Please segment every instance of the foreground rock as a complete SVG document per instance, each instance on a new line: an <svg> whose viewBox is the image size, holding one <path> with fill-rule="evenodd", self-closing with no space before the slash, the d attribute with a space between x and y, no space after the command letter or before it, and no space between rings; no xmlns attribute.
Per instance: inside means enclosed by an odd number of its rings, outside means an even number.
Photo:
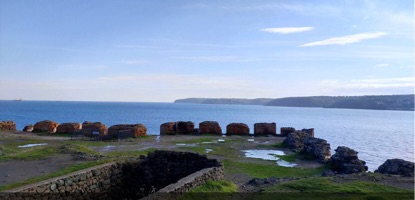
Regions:
<svg viewBox="0 0 415 200"><path fill-rule="evenodd" d="M160 135L173 135L177 134L175 132L175 122L167 122L160 125Z"/></svg>
<svg viewBox="0 0 415 200"><path fill-rule="evenodd" d="M218 122L214 121L204 121L200 123L199 124L199 130L201 134L207 133L209 134L213 134L222 135L222 129L219 124Z"/></svg>
<svg viewBox="0 0 415 200"><path fill-rule="evenodd" d="M0 131L16 131L16 123L12 121L1 121L0 124Z"/></svg>
<svg viewBox="0 0 415 200"><path fill-rule="evenodd" d="M56 122L48 120L43 120L45 121L40 121L35 124L33 130L33 132L43 132L56 133L58 125L60 125Z"/></svg>
<svg viewBox="0 0 415 200"><path fill-rule="evenodd" d="M335 151L336 153L330 158L329 162L330 162L332 166L332 170L338 173L342 174L346 174L359 173L364 172L368 170L368 166L365 166L366 162L358 159L358 155L357 157L358 152L350 148L343 146L339 146Z"/></svg>
<svg viewBox="0 0 415 200"><path fill-rule="evenodd" d="M84 135L89 136L93 135L94 134L103 136L106 135L108 130L106 125L100 122L87 122L87 121L82 124L82 130L81 130Z"/></svg>
<svg viewBox="0 0 415 200"><path fill-rule="evenodd" d="M34 127L32 124L28 124L30 125L26 125L23 129L24 132L29 132L29 133L33 131Z"/></svg>
<svg viewBox="0 0 415 200"><path fill-rule="evenodd" d="M226 130L226 134L233 135L249 135L249 129L248 125L247 125L243 123L230 123L232 124L228 124Z"/></svg>
<svg viewBox="0 0 415 200"><path fill-rule="evenodd" d="M119 125L114 125L110 127L109 126L108 133L109 135L113 135L120 134L125 138L130 137L134 137L147 136L147 128L142 124L117 124Z"/></svg>
<svg viewBox="0 0 415 200"><path fill-rule="evenodd" d="M400 159L388 159L387 161L380 166L379 167L375 172L381 173L384 174L391 174L404 176L409 177L414 177L414 163Z"/></svg>
<svg viewBox="0 0 415 200"><path fill-rule="evenodd" d="M57 131L55 132L69 134L75 132L73 131L78 131L82 129L82 124L74 122L68 122L70 123L65 123L59 124L58 128L57 126Z"/></svg>
<svg viewBox="0 0 415 200"><path fill-rule="evenodd" d="M254 135L257 136L275 135L276 135L276 123L255 123L254 126Z"/></svg>
<svg viewBox="0 0 415 200"><path fill-rule="evenodd" d="M311 136L309 133L300 131L294 131L296 132L289 133L287 137L284 141L283 143L291 150L295 152L302 152L304 149L304 144L306 140L307 139L311 137Z"/></svg>

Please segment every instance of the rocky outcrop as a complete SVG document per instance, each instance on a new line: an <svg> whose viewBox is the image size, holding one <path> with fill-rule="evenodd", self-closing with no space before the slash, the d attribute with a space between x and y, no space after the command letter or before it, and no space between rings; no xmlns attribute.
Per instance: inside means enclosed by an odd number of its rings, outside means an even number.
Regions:
<svg viewBox="0 0 415 200"><path fill-rule="evenodd" d="M215 134L222 135L222 129L219 124L218 122L214 121L204 121L200 123L199 124L199 132L202 134L206 133L211 134Z"/></svg>
<svg viewBox="0 0 415 200"><path fill-rule="evenodd" d="M405 176L410 177L414 177L414 162L406 161L402 159L388 159L387 161L380 166L379 167L375 172L381 173L384 174L391 174Z"/></svg>
<svg viewBox="0 0 415 200"><path fill-rule="evenodd" d="M175 122L167 122L160 125L160 135L173 135L177 134L175 132Z"/></svg>
<svg viewBox="0 0 415 200"><path fill-rule="evenodd" d="M124 132L126 138L127 137L132 137L147 136L147 128L142 124L117 124L119 125L114 125L110 127L109 126L108 133L110 135L112 135Z"/></svg>
<svg viewBox="0 0 415 200"><path fill-rule="evenodd" d="M27 125L23 128L24 133L25 132L32 132L34 128L35 127L31 124Z"/></svg>
<svg viewBox="0 0 415 200"><path fill-rule="evenodd" d="M106 125L100 122L89 122L85 121L82 125L82 130L81 130L84 135L89 136L92 134L97 133L102 136L107 134L107 132L108 130Z"/></svg>
<svg viewBox="0 0 415 200"><path fill-rule="evenodd" d="M82 125L80 123L72 122L68 122L70 123L65 123L59 124L58 128L57 126L57 131L55 132L69 134L75 132L73 131L78 131L82 129Z"/></svg>
<svg viewBox="0 0 415 200"><path fill-rule="evenodd" d="M254 126L254 135L257 136L275 135L276 135L276 123L255 123Z"/></svg>
<svg viewBox="0 0 415 200"><path fill-rule="evenodd" d="M43 132L56 133L58 125L60 125L56 122L48 120L43 120L45 121L40 121L35 124L33 130L33 132Z"/></svg>
<svg viewBox="0 0 415 200"><path fill-rule="evenodd" d="M248 125L247 125L243 123L230 123L232 124L228 124L226 128L226 134L230 135L234 134L235 135L249 135L249 129Z"/></svg>
<svg viewBox="0 0 415 200"><path fill-rule="evenodd" d="M365 161L359 160L357 156L358 152L350 148L343 146L339 146L335 151L336 153L331 157L329 161L332 167L332 170L338 172L336 173L345 174L360 173L368 170L368 166L365 166Z"/></svg>
<svg viewBox="0 0 415 200"><path fill-rule="evenodd" d="M296 132L289 133L287 137L284 141L283 143L291 150L295 152L302 152L304 149L304 144L306 140L306 139L311 137L309 133L300 131L296 131Z"/></svg>
<svg viewBox="0 0 415 200"><path fill-rule="evenodd" d="M280 132L280 136L285 137L287 137L289 133L295 132L296 130L295 128L291 127L281 127Z"/></svg>
<svg viewBox="0 0 415 200"><path fill-rule="evenodd" d="M12 121L0 121L0 131L16 131L16 123Z"/></svg>
<svg viewBox="0 0 415 200"><path fill-rule="evenodd" d="M308 133L310 137L314 137L314 128L309 128L311 129L303 129L300 131Z"/></svg>
<svg viewBox="0 0 415 200"><path fill-rule="evenodd" d="M179 134L193 134L194 132L194 123L190 121L185 122L183 121L180 121L176 122L176 133Z"/></svg>
<svg viewBox="0 0 415 200"><path fill-rule="evenodd" d="M304 148L303 152L306 154L311 155L317 159L317 161L324 163L325 163L330 159L331 155L331 150L330 145L326 140L318 138L308 137L307 139L306 137L304 144Z"/></svg>

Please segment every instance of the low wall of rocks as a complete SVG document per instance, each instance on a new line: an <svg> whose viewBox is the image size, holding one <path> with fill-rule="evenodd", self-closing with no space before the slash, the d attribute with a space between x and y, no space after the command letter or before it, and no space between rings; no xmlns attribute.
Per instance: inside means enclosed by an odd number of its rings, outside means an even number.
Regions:
<svg viewBox="0 0 415 200"><path fill-rule="evenodd" d="M223 165L214 159L209 159L205 156L193 153L184 152L162 151L154 151L147 156L142 156L138 161L119 163L110 163L94 167L79 171L63 176L36 183L11 190L5 191L0 195L0 199L132 199L147 198L150 194L152 199L162 199L166 197L178 196L191 189L204 183L208 180L215 180L222 179L224 175Z"/></svg>

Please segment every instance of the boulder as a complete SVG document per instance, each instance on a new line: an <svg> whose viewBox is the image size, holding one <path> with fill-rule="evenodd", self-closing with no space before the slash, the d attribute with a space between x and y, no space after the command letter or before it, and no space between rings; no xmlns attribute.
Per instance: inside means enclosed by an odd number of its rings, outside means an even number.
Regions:
<svg viewBox="0 0 415 200"><path fill-rule="evenodd" d="M34 128L35 127L31 124L27 125L23 128L24 133L25 132L32 132Z"/></svg>
<svg viewBox="0 0 415 200"><path fill-rule="evenodd" d="M58 123L53 121L47 120L43 120L38 122L34 125L33 132L43 132L56 133L58 125L59 125Z"/></svg>
<svg viewBox="0 0 415 200"><path fill-rule="evenodd" d="M113 135L119 133L125 132L127 136L125 137L132 137L147 136L147 128L142 124L117 124L119 125L114 125L110 127L109 126L108 133L109 135Z"/></svg>
<svg viewBox="0 0 415 200"><path fill-rule="evenodd" d="M304 144L304 148L303 152L306 154L311 155L317 159L317 161L322 162L320 163L325 163L330 159L331 155L331 150L330 145L326 140L318 138L309 137L305 139Z"/></svg>
<svg viewBox="0 0 415 200"><path fill-rule="evenodd" d="M214 121L204 121L200 123L199 124L199 133L203 134L206 133L211 134L215 134L222 135L222 130L218 122Z"/></svg>
<svg viewBox="0 0 415 200"><path fill-rule="evenodd" d="M161 124L160 127L160 135L175 135L175 122L168 122Z"/></svg>
<svg viewBox="0 0 415 200"><path fill-rule="evenodd" d="M0 132L1 130L6 131L16 131L16 123L12 121L0 121Z"/></svg>
<svg viewBox="0 0 415 200"><path fill-rule="evenodd" d="M287 137L289 133L295 132L296 131L295 128L291 127L281 127L280 132L280 136L285 137Z"/></svg>
<svg viewBox="0 0 415 200"><path fill-rule="evenodd" d="M307 138L310 138L310 134L306 132L298 131L294 131L296 132L289 133L287 137L283 142L289 149L295 152L302 152L304 149L304 144Z"/></svg>
<svg viewBox="0 0 415 200"><path fill-rule="evenodd" d="M275 135L276 135L276 123L255 123L254 126L254 135L257 136Z"/></svg>
<svg viewBox="0 0 415 200"><path fill-rule="evenodd" d="M249 135L249 129L248 125L247 125L243 123L230 123L232 124L228 124L226 128L226 134L231 135L231 134L242 135Z"/></svg>
<svg viewBox="0 0 415 200"><path fill-rule="evenodd" d="M81 130L84 135L89 136L92 134L98 133L98 134L102 136L107 134L107 126L104 124L100 122L90 122L85 121L82 125L82 130Z"/></svg>
<svg viewBox="0 0 415 200"><path fill-rule="evenodd" d="M194 123L190 121L185 122L183 121L178 121L175 126L176 128L176 133L179 134L193 134L194 132Z"/></svg>
<svg viewBox="0 0 415 200"><path fill-rule="evenodd" d="M70 123L65 123L59 124L58 128L57 126L57 131L55 132L68 134L70 133L74 133L72 132L80 130L82 129L82 124L74 122L68 122Z"/></svg>
<svg viewBox="0 0 415 200"><path fill-rule="evenodd" d="M336 153L330 158L329 162L332 166L332 170L338 172L336 173L346 174L359 173L364 172L368 170L368 166L365 166L366 162L358 159L358 155L357 157L358 152L350 148L343 146L339 146L335 151Z"/></svg>
<svg viewBox="0 0 415 200"><path fill-rule="evenodd" d="M388 159L387 161L380 166L379 167L375 172L381 173L384 174L391 174L405 176L410 177L414 177L414 162L406 161L402 159Z"/></svg>

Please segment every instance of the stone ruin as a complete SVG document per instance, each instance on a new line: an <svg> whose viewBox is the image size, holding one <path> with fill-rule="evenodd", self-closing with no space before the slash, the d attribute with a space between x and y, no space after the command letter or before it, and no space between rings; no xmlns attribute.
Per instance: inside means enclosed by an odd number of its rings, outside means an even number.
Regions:
<svg viewBox="0 0 415 200"><path fill-rule="evenodd" d="M255 136L259 136L276 135L276 123L255 123L254 126L254 134Z"/></svg>
<svg viewBox="0 0 415 200"><path fill-rule="evenodd" d="M231 123L227 125L226 130L226 134L229 135L249 135L249 126L244 123Z"/></svg>
<svg viewBox="0 0 415 200"><path fill-rule="evenodd" d="M361 160L357 157L358 152L350 148L343 146L339 146L335 151L336 153L330 158L329 162L332 166L332 170L338 173L342 174L346 174L359 173L364 172L368 170L368 166L365 166L366 162Z"/></svg>
<svg viewBox="0 0 415 200"><path fill-rule="evenodd" d="M34 127L32 124L28 124L30 125L26 125L23 129L24 132L29 132L29 133L33 131Z"/></svg>
<svg viewBox="0 0 415 200"><path fill-rule="evenodd" d="M58 123L50 120L43 120L38 122L34 125L32 133L33 132L40 132L56 133L57 129L57 128L59 125Z"/></svg>
<svg viewBox="0 0 415 200"><path fill-rule="evenodd" d="M291 127L281 127L280 130L280 136L285 137L287 137L289 133L295 132L296 130L295 128Z"/></svg>
<svg viewBox="0 0 415 200"><path fill-rule="evenodd" d="M59 124L58 128L57 126L57 131L55 132L59 133L70 134L76 131L80 131L82 128L82 124L74 122L70 122L66 123L63 123Z"/></svg>
<svg viewBox="0 0 415 200"><path fill-rule="evenodd" d="M112 136L121 134L122 136L122 138L132 137L136 137L147 136L147 128L142 124L117 124L119 125L114 125L108 128L108 135Z"/></svg>
<svg viewBox="0 0 415 200"><path fill-rule="evenodd" d="M330 158L331 154L331 150L330 145L326 140L318 138L314 138L314 130L313 132L307 131L309 132L303 131L294 131L296 132L289 133L287 137L283 142L290 150L308 155L315 157L318 161L322 163L326 163Z"/></svg>
<svg viewBox="0 0 415 200"><path fill-rule="evenodd" d="M89 136L95 133L98 133L100 137L101 136L105 136L108 132L107 126L104 124L100 122L90 122L84 121L82 125L82 129L81 131L85 136Z"/></svg>
<svg viewBox="0 0 415 200"><path fill-rule="evenodd" d="M194 123L190 121L185 122L183 121L180 121L176 122L170 122L164 123L160 125L160 135L167 135L186 134L194 134L195 130L194 127Z"/></svg>
<svg viewBox="0 0 415 200"><path fill-rule="evenodd" d="M0 131L16 131L16 123L12 121L1 121L0 124Z"/></svg>
<svg viewBox="0 0 415 200"><path fill-rule="evenodd" d="M223 165L218 161L214 159L209 159L204 155L186 152L178 152L157 150L148 154L148 156L141 156L139 160L116 163L110 163L83 170L37 183L6 191L0 194L0 199L90 199L138 199L142 198L149 199L175 199L192 188L200 185L209 180L218 180L224 178L224 172Z"/></svg>
<svg viewBox="0 0 415 200"><path fill-rule="evenodd" d="M200 134L211 134L222 135L222 129L219 124L218 122L214 121L204 121L200 123L199 124L199 130Z"/></svg>

